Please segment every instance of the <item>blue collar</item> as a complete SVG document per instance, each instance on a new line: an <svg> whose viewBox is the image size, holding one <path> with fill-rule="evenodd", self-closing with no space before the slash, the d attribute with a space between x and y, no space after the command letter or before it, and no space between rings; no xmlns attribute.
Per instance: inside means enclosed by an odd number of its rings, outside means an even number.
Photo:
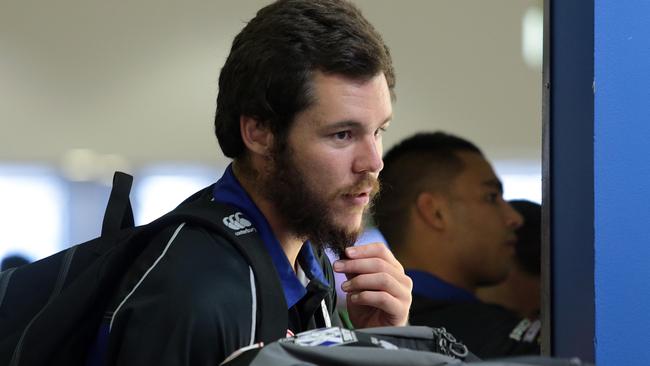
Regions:
<svg viewBox="0 0 650 366"><path fill-rule="evenodd" d="M252 223L257 230L269 253L280 278L288 308L296 304L307 292L306 288L297 277L282 248L266 219L247 193L239 183L232 170L232 164L230 164L222 176L214 186L213 194L216 201L237 207ZM323 273L321 266L314 254L312 247L308 241L302 247L298 255L298 261L302 269L310 280L316 280L324 284L329 284Z"/></svg>
<svg viewBox="0 0 650 366"><path fill-rule="evenodd" d="M442 280L431 273L417 270L405 270L406 274L413 280L413 294L437 301L456 302L477 302L479 301L474 294L464 289L455 286Z"/></svg>

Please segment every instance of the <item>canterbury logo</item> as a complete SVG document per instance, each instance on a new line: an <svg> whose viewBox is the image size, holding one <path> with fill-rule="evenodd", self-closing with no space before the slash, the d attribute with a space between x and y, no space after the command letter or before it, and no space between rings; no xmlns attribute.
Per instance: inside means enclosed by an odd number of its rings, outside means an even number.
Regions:
<svg viewBox="0 0 650 366"><path fill-rule="evenodd" d="M233 230L241 230L251 226L252 225L250 221L243 217L241 211L234 214L223 218L223 223L228 227Z"/></svg>

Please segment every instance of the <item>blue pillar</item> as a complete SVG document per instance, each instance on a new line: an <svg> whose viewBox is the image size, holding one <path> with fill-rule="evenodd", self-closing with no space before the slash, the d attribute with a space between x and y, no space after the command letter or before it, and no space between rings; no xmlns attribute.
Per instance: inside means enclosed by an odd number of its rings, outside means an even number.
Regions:
<svg viewBox="0 0 650 366"><path fill-rule="evenodd" d="M650 257L650 2L597 0L595 4L595 79L596 83L594 135L595 211L595 287L597 356L598 366L617 365L650 365Z"/></svg>

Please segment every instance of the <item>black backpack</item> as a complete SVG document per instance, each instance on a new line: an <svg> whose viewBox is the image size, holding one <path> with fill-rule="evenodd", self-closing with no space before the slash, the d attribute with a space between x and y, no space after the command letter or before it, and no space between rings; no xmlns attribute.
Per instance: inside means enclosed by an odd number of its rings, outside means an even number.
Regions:
<svg viewBox="0 0 650 366"><path fill-rule="evenodd" d="M236 209L211 200L212 187L208 187L196 193L171 212L146 225L135 227L129 196L133 177L118 171L114 177L113 186L104 217L101 236L28 265L0 272L0 365L83 365L93 342L105 311L125 275L153 236L172 225L187 222L218 233L232 244L250 264L255 275L260 316L256 337L257 342L269 343L285 336L287 320L286 303L277 300L277 294L283 291L278 276L259 275L275 272L274 266L257 234L235 237L233 230L228 230L222 219L236 213Z"/></svg>

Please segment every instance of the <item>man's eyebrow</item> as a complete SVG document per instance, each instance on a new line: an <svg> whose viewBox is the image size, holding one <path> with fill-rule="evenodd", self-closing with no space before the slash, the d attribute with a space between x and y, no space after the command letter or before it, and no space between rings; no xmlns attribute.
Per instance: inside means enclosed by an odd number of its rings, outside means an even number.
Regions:
<svg viewBox="0 0 650 366"><path fill-rule="evenodd" d="M327 126L328 129L352 128L362 128L362 123L358 121L354 120L343 120L345 121L341 121L333 123ZM391 115L385 119L380 125L380 127L385 125L391 122L393 116Z"/></svg>
<svg viewBox="0 0 650 366"><path fill-rule="evenodd" d="M501 193L503 193L503 185L501 181L499 179L495 178L494 179L490 179L482 182L482 185L485 186L496 189Z"/></svg>

